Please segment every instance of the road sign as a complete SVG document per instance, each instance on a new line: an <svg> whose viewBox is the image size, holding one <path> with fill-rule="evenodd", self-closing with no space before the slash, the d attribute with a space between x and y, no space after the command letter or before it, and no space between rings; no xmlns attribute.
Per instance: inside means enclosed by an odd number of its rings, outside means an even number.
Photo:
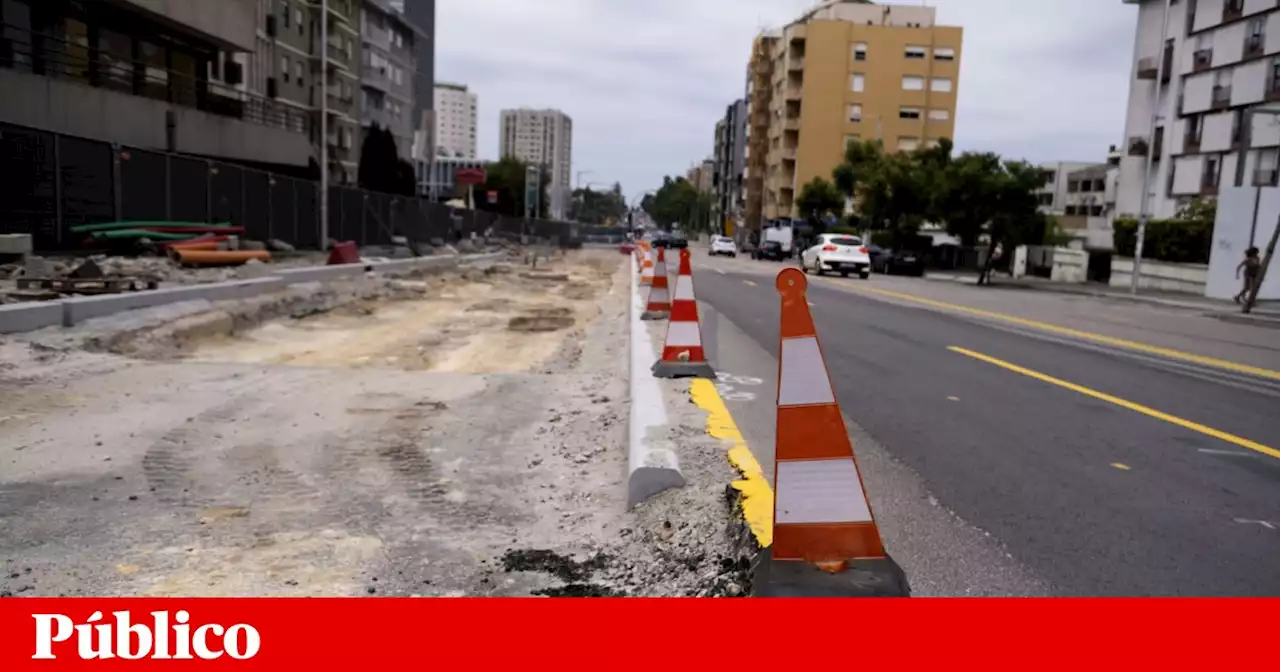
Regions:
<svg viewBox="0 0 1280 672"><path fill-rule="evenodd" d="M498 199L498 192L491 190L487 192L487 197L488 203L492 205L497 203Z"/></svg>
<svg viewBox="0 0 1280 672"><path fill-rule="evenodd" d="M482 168L459 168L456 172L456 183L462 185L471 185L484 184L487 176L486 171Z"/></svg>

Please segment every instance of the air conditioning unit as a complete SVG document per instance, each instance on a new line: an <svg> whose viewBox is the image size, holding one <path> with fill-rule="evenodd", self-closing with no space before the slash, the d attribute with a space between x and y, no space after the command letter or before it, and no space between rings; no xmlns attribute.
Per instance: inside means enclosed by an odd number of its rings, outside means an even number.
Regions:
<svg viewBox="0 0 1280 672"><path fill-rule="evenodd" d="M275 99L278 95L278 88L277 79L274 77L268 77L266 83L267 98Z"/></svg>

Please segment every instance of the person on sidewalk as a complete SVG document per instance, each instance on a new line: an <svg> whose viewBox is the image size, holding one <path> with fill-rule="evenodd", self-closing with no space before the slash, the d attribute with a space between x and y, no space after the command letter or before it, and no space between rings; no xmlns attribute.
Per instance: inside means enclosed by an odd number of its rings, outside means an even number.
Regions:
<svg viewBox="0 0 1280 672"><path fill-rule="evenodd" d="M1241 292L1234 297L1234 301L1239 304L1248 299L1257 281L1260 274L1261 263L1259 257L1259 249L1251 246L1245 253L1245 259L1237 266L1236 277L1239 281L1242 270L1244 274L1244 284Z"/></svg>

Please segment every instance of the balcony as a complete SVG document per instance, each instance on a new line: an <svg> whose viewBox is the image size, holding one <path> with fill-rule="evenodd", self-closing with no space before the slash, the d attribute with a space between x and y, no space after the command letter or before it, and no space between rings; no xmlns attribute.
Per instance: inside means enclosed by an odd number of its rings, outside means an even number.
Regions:
<svg viewBox="0 0 1280 672"><path fill-rule="evenodd" d="M362 70L361 75L361 84L385 92L390 92L391 82L388 76L386 68L376 68L369 66Z"/></svg>
<svg viewBox="0 0 1280 672"><path fill-rule="evenodd" d="M1142 137L1130 137L1128 144L1128 148L1127 155L1133 157L1146 157L1150 148L1146 139Z"/></svg>
<svg viewBox="0 0 1280 672"><path fill-rule="evenodd" d="M336 65L345 68L349 68L350 55L341 47L329 43L326 50L330 66Z"/></svg>
<svg viewBox="0 0 1280 672"><path fill-rule="evenodd" d="M1204 49L1194 52L1193 59L1193 72L1201 72L1207 70L1211 67L1213 53L1212 49Z"/></svg>
<svg viewBox="0 0 1280 672"><path fill-rule="evenodd" d="M800 120L798 116L796 117L789 117L783 120L783 129L786 131L800 131Z"/></svg>
<svg viewBox="0 0 1280 672"><path fill-rule="evenodd" d="M787 66L787 70L791 72L803 72L805 65L805 61L804 57L793 57L788 59Z"/></svg>
<svg viewBox="0 0 1280 672"><path fill-rule="evenodd" d="M1222 110L1230 107L1232 90L1230 86L1215 86L1212 93L1212 97L1211 110Z"/></svg>
<svg viewBox="0 0 1280 672"><path fill-rule="evenodd" d="M788 101L800 101L802 98L802 88L798 86L789 86L784 89L784 98Z"/></svg>
<svg viewBox="0 0 1280 672"><path fill-rule="evenodd" d="M1267 81L1265 95L1265 100L1268 102L1273 102L1280 101L1280 77L1273 77Z"/></svg>
<svg viewBox="0 0 1280 672"><path fill-rule="evenodd" d="M1263 55L1264 51L1264 43L1261 35L1257 36L1250 36L1246 38L1242 58L1247 59Z"/></svg>
<svg viewBox="0 0 1280 672"><path fill-rule="evenodd" d="M1274 169L1259 169L1254 172L1253 181L1253 186L1277 186L1280 182L1280 170Z"/></svg>
<svg viewBox="0 0 1280 672"><path fill-rule="evenodd" d="M1244 10L1244 0L1226 0L1223 11L1223 22L1233 21L1242 17Z"/></svg>
<svg viewBox="0 0 1280 672"><path fill-rule="evenodd" d="M785 147L780 150L780 155L783 161L791 162L795 162L796 158L796 153L797 151L795 147Z"/></svg>

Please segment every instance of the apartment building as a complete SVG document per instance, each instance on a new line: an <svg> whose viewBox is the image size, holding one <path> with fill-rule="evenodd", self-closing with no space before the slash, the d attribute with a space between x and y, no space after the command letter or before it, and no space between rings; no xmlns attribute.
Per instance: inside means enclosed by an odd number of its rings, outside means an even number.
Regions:
<svg viewBox="0 0 1280 672"><path fill-rule="evenodd" d="M259 0L225 0L212 5L206 0L120 0L116 2L51 2L47 0L2 0L0 8L0 121L128 146L295 167L306 166L312 153L310 138L315 133L314 120L306 108L267 96L249 84L245 67L260 44L258 33L262 28Z"/></svg>
<svg viewBox="0 0 1280 672"><path fill-rule="evenodd" d="M412 71L414 101L412 119L415 130L414 156L417 161L435 156L435 135L436 125L434 115L435 55L435 22L436 0L386 0L391 7L402 14L412 26L415 32L414 67Z"/></svg>
<svg viewBox="0 0 1280 672"><path fill-rule="evenodd" d="M1275 0L1173 0L1165 21L1166 0L1123 0L1138 7L1135 54L1126 123L1125 155L1121 161L1116 209L1123 216L1137 216L1141 211L1144 190L1148 199L1147 212L1158 219L1174 216L1179 208L1196 197L1215 197L1221 188L1239 183L1245 186L1276 186L1280 161L1280 125L1272 114L1250 115L1251 111L1280 101L1280 4ZM1148 153L1152 159L1149 179L1143 183ZM1238 164L1238 153L1249 145L1245 164Z"/></svg>
<svg viewBox="0 0 1280 672"><path fill-rule="evenodd" d="M828 179L843 157L843 147L851 139L880 139L888 151L907 151L930 146L942 138L953 138L963 36L962 28L936 25L936 10L931 7L869 4L852 0L834 0L809 11L780 31L781 35L757 40L757 49L768 48L769 53L754 53L749 95L754 113L757 105L765 105L768 119L760 216L764 220L795 217L794 198L802 186L816 177ZM758 76L765 70L772 71L767 79ZM757 151L754 134L749 151Z"/></svg>
<svg viewBox="0 0 1280 672"><path fill-rule="evenodd" d="M521 109L501 111L500 132L500 152L502 157L513 157L532 165L539 165L550 174L549 197L549 210L552 218L563 219L566 215L571 189L573 123L571 118L559 110L551 109Z"/></svg>
<svg viewBox="0 0 1280 672"><path fill-rule="evenodd" d="M412 156L415 139L413 70L415 66L414 54L417 35L405 16L383 0L363 0L360 18L361 52L362 56L359 72L361 89L360 110L361 127L366 132L376 126L389 129L394 137L399 155L408 161Z"/></svg>
<svg viewBox="0 0 1280 672"><path fill-rule="evenodd" d="M484 169L488 166L489 162L471 158L437 156L431 161L415 161L420 194L434 201L442 202L465 196L465 189L458 189L457 176L459 171L467 170ZM480 202L484 195L477 189L476 200Z"/></svg>
<svg viewBox="0 0 1280 672"><path fill-rule="evenodd" d="M1077 193L1080 187L1078 183L1073 185L1072 181L1077 179L1072 177L1076 172L1100 166L1105 168L1105 164L1100 164L1093 162L1052 162L1039 165L1045 177L1044 183L1036 192L1038 199L1040 211L1046 214L1060 215L1065 214L1068 201L1068 193ZM1075 191L1069 190L1074 185Z"/></svg>
<svg viewBox="0 0 1280 672"><path fill-rule="evenodd" d="M768 169L768 160L770 141L770 129L773 120L771 111L774 65L773 55L775 46L782 38L781 30L764 31L754 40L747 71L746 102L745 149L744 153L745 199L744 223L749 232L759 232L764 223L765 180Z"/></svg>
<svg viewBox="0 0 1280 672"><path fill-rule="evenodd" d="M744 207L747 113L747 103L745 99L740 99L727 106L725 115L716 125L713 182L713 214L715 221L722 225L729 219L737 223L742 216Z"/></svg>
<svg viewBox="0 0 1280 672"><path fill-rule="evenodd" d="M694 188L700 192L709 194L713 192L715 176L715 164L714 160L709 158L692 166L686 173L686 180L695 187Z"/></svg>
<svg viewBox="0 0 1280 672"><path fill-rule="evenodd" d="M464 85L444 83L437 83L435 88L437 156L475 160L477 156L478 97Z"/></svg>

